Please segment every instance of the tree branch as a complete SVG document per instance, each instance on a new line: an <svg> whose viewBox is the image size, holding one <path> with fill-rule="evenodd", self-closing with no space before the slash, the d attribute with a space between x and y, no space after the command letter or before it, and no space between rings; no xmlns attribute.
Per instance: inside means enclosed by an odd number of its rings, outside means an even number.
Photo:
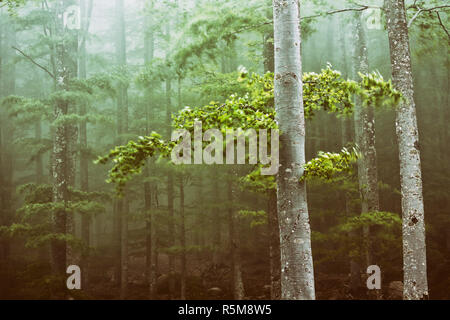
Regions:
<svg viewBox="0 0 450 320"><path fill-rule="evenodd" d="M435 12L438 18L440 24L443 29L446 33L450 40L450 35L448 30L446 28L441 19L440 15L438 11Z"/></svg>
<svg viewBox="0 0 450 320"><path fill-rule="evenodd" d="M381 7L375 6L364 5L356 4L360 7L352 8L347 8L330 11L323 13L315 15L309 16L301 17L301 20L308 19L316 18L317 17L321 17L327 15L331 15L339 13L346 12L356 11L356 12L360 11L364 11L370 8L382 9Z"/></svg>
<svg viewBox="0 0 450 320"><path fill-rule="evenodd" d="M408 28L410 28L412 24L417 17L423 12L429 12L440 9L446 8L450 8L450 5L440 5L442 6L438 6L430 8L418 8L417 6L413 6L418 9L418 10L408 23Z"/></svg>
<svg viewBox="0 0 450 320"><path fill-rule="evenodd" d="M43 70L53 78L51 79L55 79L55 76L46 68L38 63L32 58L19 49L13 46L12 47L13 49L17 51L30 61L35 65L42 69Z"/></svg>
<svg viewBox="0 0 450 320"><path fill-rule="evenodd" d="M351 8L347 8L330 11L323 13L315 15L309 16L300 17L300 20L304 20L311 19L328 15L331 15L339 13L355 11L357 12L360 11L364 11L371 8L380 9L380 10L383 8L376 6L362 5L358 4L356 5L360 7ZM273 24L272 20L258 24L254 25L246 26L231 33L229 34L235 34L243 32L248 30L255 29L262 26L267 25Z"/></svg>

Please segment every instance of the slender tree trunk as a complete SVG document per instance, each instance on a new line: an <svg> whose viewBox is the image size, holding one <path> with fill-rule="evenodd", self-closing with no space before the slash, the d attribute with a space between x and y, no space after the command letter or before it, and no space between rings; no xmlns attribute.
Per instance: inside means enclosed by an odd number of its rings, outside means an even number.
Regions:
<svg viewBox="0 0 450 320"><path fill-rule="evenodd" d="M154 246L154 216L152 211L154 204L152 203L153 187L149 181L144 182L144 206L146 214L146 277L147 279L149 299L155 299L156 279L155 268L154 251L156 246ZM154 38L153 31L149 31L153 27L150 19L146 21L146 31L144 41L144 58L145 64L149 64L153 60L154 52ZM153 96L152 88L149 88L147 93L148 95L148 102L146 106L146 134L149 135L151 131L151 127L150 122L153 116L152 105L151 103ZM150 178L149 166L153 165L153 160L147 160L147 164L144 169L144 175L147 179ZM151 1L151 8L153 8L153 1Z"/></svg>
<svg viewBox="0 0 450 320"><path fill-rule="evenodd" d="M354 257L350 257L350 280L349 278L350 292L354 298L359 295L359 290L361 286L361 273L360 266L358 262ZM349 69L347 57L348 52L347 48L346 41L347 30L345 22L342 20L340 23L340 42L342 54L341 57L342 64L341 69L343 77L348 77ZM342 147L345 147L348 142L353 141L351 131L351 123L352 119L348 117L343 117L341 120L342 137L341 142ZM346 217L349 218L352 216L351 197L349 191L345 191L345 207ZM348 235L350 237L354 237L354 231L350 231Z"/></svg>
<svg viewBox="0 0 450 320"><path fill-rule="evenodd" d="M280 237L278 216L277 207L277 197L276 190L268 190L268 215L269 237L270 237L269 244L270 266L271 288L271 300L279 300L281 297L281 267L280 244Z"/></svg>
<svg viewBox="0 0 450 320"><path fill-rule="evenodd" d="M362 157L358 161L358 175L361 204L361 213L367 213L379 211L379 201L376 154L375 139L375 122L373 105L365 106L360 98L356 98L354 116L356 141L362 153ZM367 41L362 19L362 13L355 13L355 55L354 53L355 64L354 76L358 78L358 72L365 74L369 74L368 56ZM366 267L372 264L372 253L369 226L363 226L363 246L364 262Z"/></svg>
<svg viewBox="0 0 450 320"><path fill-rule="evenodd" d="M13 214L13 196L14 188L13 181L14 175L13 148L12 141L14 141L14 127L8 122L7 115L0 111L0 204L0 226L5 225L10 225ZM14 59L15 52L10 47L15 44L16 34L15 25L8 19L4 26L0 26L5 29L0 31L0 98L10 95L14 95L16 90L16 69ZM8 269L10 249L10 244L8 239L4 239L0 241L0 270L4 267ZM2 46L2 39L5 39L4 48Z"/></svg>
<svg viewBox="0 0 450 320"><path fill-rule="evenodd" d="M74 179L75 155L73 143L76 138L77 132L76 126L64 123L57 126L54 131L52 166L53 180L53 203L62 203L66 206L70 200L69 186L73 184ZM56 55L55 60L56 68L57 90L61 92L68 90L68 84L71 78L76 76L75 63L71 65L68 64L71 58L67 47L68 43L63 40L68 34L64 29L62 18L62 14L66 3L64 0L57 3L56 34L58 38L56 46ZM74 263L74 258L71 246L65 241L57 240L53 240L51 245L52 257L52 268L55 274L61 275L65 273L67 265ZM55 228L53 232L60 234L73 235L74 226L72 214L68 213L66 209L61 209L53 213L53 219ZM54 106L54 119L57 121L70 113L70 106L67 101L61 100ZM74 44L77 40L71 39L70 43Z"/></svg>
<svg viewBox="0 0 450 320"><path fill-rule="evenodd" d="M123 199L118 200L118 218L120 221L120 233L116 235L120 238L120 298L125 299L127 295L128 285L128 219L129 203L126 195ZM116 0L115 4L117 27L116 52L117 64L122 67L125 68L127 64L126 47L125 22L124 15L124 0ZM118 134L120 140L120 135L128 133L128 100L127 85L121 83L119 84L118 105Z"/></svg>
<svg viewBox="0 0 450 320"><path fill-rule="evenodd" d="M214 248L213 257L213 264L217 266L220 262L221 250L221 240L222 220L220 208L214 207L211 210L211 215L213 223L212 222L214 235L213 236L213 244ZM213 170L212 175L213 201L215 205L220 203L219 178L219 174L217 166L214 166L212 170Z"/></svg>
<svg viewBox="0 0 450 320"><path fill-rule="evenodd" d="M167 190L168 212L168 219L169 223L168 228L170 237L169 240L169 247L173 247L175 243L176 236L175 236L174 195L174 186L173 171L169 167L167 178ZM171 92L171 80L166 78L166 117L167 137L170 137L171 133L171 100L170 96ZM169 285L170 297L173 298L175 293L175 259L174 255L170 253L169 256Z"/></svg>
<svg viewBox="0 0 450 320"><path fill-rule="evenodd" d="M43 183L44 181L43 167L43 163L42 154L38 154L36 157L35 165L36 173L36 182L38 185ZM37 141L41 141L42 137L42 126L41 119L38 119L35 124L35 137Z"/></svg>
<svg viewBox="0 0 450 320"><path fill-rule="evenodd" d="M87 120L81 120L79 131L80 133L80 186L82 191L89 192L89 162L87 150L88 149L87 134ZM83 272L82 283L82 288L87 289L89 281L89 257L90 235L91 218L89 215L83 214L81 220L81 237L83 242L86 247L82 255L81 268ZM85 39L87 36L88 15L86 3L86 0L80 0L81 22L83 34L83 39L79 51L79 79L86 79L87 75L86 66L86 43ZM80 106L80 116L85 116L87 112L87 106L84 104Z"/></svg>
<svg viewBox="0 0 450 320"><path fill-rule="evenodd" d="M229 237L230 253L231 262L232 268L232 286L233 296L235 300L243 300L245 294L243 282L242 277L241 258L239 250L240 249L239 240L239 236L236 230L233 203L233 182L230 176L227 180L228 212Z"/></svg>
<svg viewBox="0 0 450 320"><path fill-rule="evenodd" d="M273 0L274 18L275 58L275 105L277 113L277 119L281 133L280 142L280 168L277 178L277 203L280 227L281 267L281 277L282 299L315 299L314 274L311 245L311 236L306 193L306 184L298 180L303 174L302 166L305 162L305 122L303 105L302 82L302 71L300 51L301 39L299 25L299 2L295 1Z"/></svg>
<svg viewBox="0 0 450 320"><path fill-rule="evenodd" d="M270 270L271 288L271 300L279 300L281 297L281 274L280 237L278 217L277 206L277 194L276 190L268 190L267 199L269 243ZM275 53L274 52L274 34L273 29L264 34L264 50L263 54L264 58L264 72L274 72L275 65L274 64ZM267 15L267 19L273 19L273 10L268 10ZM266 2L270 4L271 0Z"/></svg>
<svg viewBox="0 0 450 320"><path fill-rule="evenodd" d="M186 275L187 271L186 250L185 224L185 200L184 187L183 174L179 174L179 181L180 203L180 231L181 253L181 290L180 299L185 301L186 297Z"/></svg>
<svg viewBox="0 0 450 320"><path fill-rule="evenodd" d="M403 288L404 299L410 300L427 299L428 295L425 231L424 208L422 186L422 178L418 129L414 99L414 95L410 48L404 0L385 0L387 12L387 25L390 48L392 75L394 85L403 95L403 100L396 113L396 129L399 147L401 196L402 200L403 258L404 284Z"/></svg>

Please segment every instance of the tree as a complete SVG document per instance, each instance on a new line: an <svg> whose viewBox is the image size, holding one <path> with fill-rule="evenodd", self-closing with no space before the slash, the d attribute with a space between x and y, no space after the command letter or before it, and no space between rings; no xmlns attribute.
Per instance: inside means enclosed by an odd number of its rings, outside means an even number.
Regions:
<svg viewBox="0 0 450 320"><path fill-rule="evenodd" d="M314 276L311 245L311 233L308 212L305 183L298 180L303 174L303 166L305 162L305 123L302 90L302 74L300 50L301 41L299 13L299 1L287 1L273 0L274 19L275 69L274 94L278 125L281 132L280 141L280 166L277 178L277 203L280 227L281 269L282 299L315 299Z"/></svg>
<svg viewBox="0 0 450 320"><path fill-rule="evenodd" d="M64 203L64 208L54 211L54 221L55 233L62 235L73 235L73 216L66 210L70 197L69 189L73 184L74 180L75 158L75 153L74 142L77 136L77 129L75 125L64 120L71 112L71 110L74 106L67 94L69 90L69 86L70 80L76 76L76 62L70 54L72 48L76 48L78 40L73 34L67 30L63 20L63 14L68 3L64 1L57 1L55 5L55 32L57 37L55 47L55 75L57 92L54 110L54 119L57 124L54 132L53 141L52 167L53 179L53 193L52 198L54 203ZM65 240L56 239L52 243L52 264L54 272L59 275L65 274L67 263L73 263L74 256L70 244ZM65 38L69 38L68 42Z"/></svg>
<svg viewBox="0 0 450 320"><path fill-rule="evenodd" d="M427 269L426 254L424 209L422 185L422 179L419 138L415 104L408 29L404 0L385 0L387 16L387 25L389 40L392 75L394 86L403 94L403 100L397 109L396 116L396 129L399 148L401 195L402 201L403 256L404 288L403 286L404 299L411 300L424 299L428 297Z"/></svg>
<svg viewBox="0 0 450 320"><path fill-rule="evenodd" d="M80 5L82 32L81 44L79 50L79 60L78 77L85 80L87 76L86 63L87 65L86 40L90 22L90 18L93 6L93 0L89 0L89 5L86 0L81 0ZM87 120L82 120L79 126L80 150L80 189L85 192L89 192L89 170L88 147ZM83 271L83 275L82 279L83 283L82 287L86 288L88 284L89 274L89 254L90 236L91 216L84 214L81 219L82 239L87 248L82 255L81 267ZM87 107L85 103L80 106L80 116L86 116L87 112Z"/></svg>
<svg viewBox="0 0 450 320"><path fill-rule="evenodd" d="M355 139L357 144L360 149L362 156L358 161L358 181L361 203L361 214L375 212L379 211L378 178L375 139L375 127L374 108L372 105L363 103L361 98L357 97L354 111ZM358 77L358 73L369 74L368 49L364 22L361 12L355 13L354 48L354 78ZM361 270L365 270L368 266L372 264L372 257L370 237L370 226L364 226L363 231L364 245L363 243L364 264Z"/></svg>

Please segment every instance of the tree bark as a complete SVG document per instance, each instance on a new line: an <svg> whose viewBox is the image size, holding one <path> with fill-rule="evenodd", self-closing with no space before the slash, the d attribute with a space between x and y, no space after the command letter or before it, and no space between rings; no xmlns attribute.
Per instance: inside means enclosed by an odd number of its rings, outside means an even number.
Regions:
<svg viewBox="0 0 450 320"><path fill-rule="evenodd" d="M299 178L303 175L303 166L305 162L305 124L302 88L302 71L300 51L301 39L300 31L299 6L298 1L273 0L274 20L275 58L275 103L278 125L281 132L280 141L280 168L277 178L277 203L280 227L281 267L281 281L282 299L290 300L303 299L315 299L314 274L311 245L311 234L307 203L306 186L305 182L299 182Z"/></svg>
<svg viewBox="0 0 450 320"><path fill-rule="evenodd" d="M396 109L396 129L399 148L401 196L402 210L403 258L404 283L403 290L404 299L411 300L428 299L428 293L425 232L424 210L419 138L414 95L410 48L404 0L385 0L387 15L387 25L390 48L390 53L393 83L396 88L402 93L404 99Z"/></svg>

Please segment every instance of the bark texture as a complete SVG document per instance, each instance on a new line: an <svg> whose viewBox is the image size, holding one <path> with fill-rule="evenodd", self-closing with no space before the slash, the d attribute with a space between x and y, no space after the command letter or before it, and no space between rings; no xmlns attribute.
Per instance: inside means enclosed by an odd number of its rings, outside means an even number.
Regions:
<svg viewBox="0 0 450 320"><path fill-rule="evenodd" d="M404 0L386 0L385 4L387 15L387 22L393 83L396 88L403 94L403 100L396 113L396 129L399 148L401 194L402 212L403 258L404 284L403 289L404 299L411 300L428 299L428 291L425 234L424 209L419 138L414 95L410 48Z"/></svg>
<svg viewBox="0 0 450 320"><path fill-rule="evenodd" d="M277 178L278 189L277 194L278 198L277 203L280 228L281 268L281 281L282 299L315 299L314 276L311 243L311 234L307 203L306 184L298 181L303 173L302 166L305 162L305 123L303 103L302 70L300 52L301 38L299 26L299 1L273 0L274 20L275 60L275 105L277 113L277 121L281 132L280 141L280 168Z"/></svg>

